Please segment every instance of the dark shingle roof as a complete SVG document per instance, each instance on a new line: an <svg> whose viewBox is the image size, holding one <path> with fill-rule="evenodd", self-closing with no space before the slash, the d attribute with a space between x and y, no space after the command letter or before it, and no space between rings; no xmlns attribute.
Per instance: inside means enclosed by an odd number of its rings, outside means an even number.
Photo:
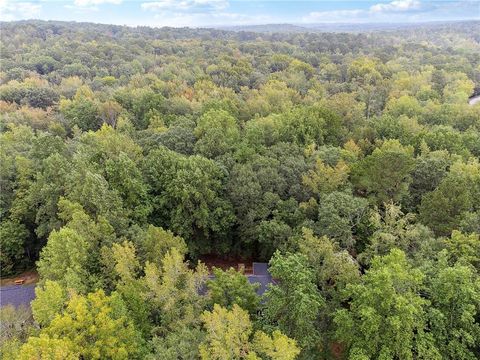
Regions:
<svg viewBox="0 0 480 360"><path fill-rule="evenodd" d="M261 284L257 290L257 294L261 296L264 294L268 287L268 284L272 283L272 279L270 275L266 275L248 275L247 277L249 281L252 284L257 283Z"/></svg>
<svg viewBox="0 0 480 360"><path fill-rule="evenodd" d="M257 283L261 284L260 285L257 290L258 295L262 296L268 288L268 284L273 283L273 279L268 271L268 263L253 263L253 274L249 274L245 275L251 284ZM207 288L205 284L199 290L199 294L204 295L207 293ZM211 279L215 279L214 275L209 275L208 278Z"/></svg>
<svg viewBox="0 0 480 360"><path fill-rule="evenodd" d="M268 288L268 285L273 282L270 274L268 270L268 263L263 263L253 262L253 275L247 275L248 279L250 283L259 283L260 287L256 290L258 295L263 295Z"/></svg>
<svg viewBox="0 0 480 360"><path fill-rule="evenodd" d="M253 274L256 275L270 275L268 271L268 264L266 263L262 263L254 262L253 265Z"/></svg>

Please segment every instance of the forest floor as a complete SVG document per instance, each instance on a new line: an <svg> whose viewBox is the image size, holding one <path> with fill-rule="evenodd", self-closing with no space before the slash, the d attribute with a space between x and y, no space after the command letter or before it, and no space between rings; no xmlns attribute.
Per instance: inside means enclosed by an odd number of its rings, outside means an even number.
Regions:
<svg viewBox="0 0 480 360"><path fill-rule="evenodd" d="M38 282L39 278L38 272L34 269L31 269L11 277L8 277L0 279L0 286L6 286L15 285L15 281L20 280L24 280L23 285L32 284Z"/></svg>

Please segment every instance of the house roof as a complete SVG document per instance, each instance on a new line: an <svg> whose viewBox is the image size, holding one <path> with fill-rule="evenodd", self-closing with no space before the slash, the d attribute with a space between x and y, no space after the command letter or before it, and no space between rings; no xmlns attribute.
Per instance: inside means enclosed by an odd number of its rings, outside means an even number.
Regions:
<svg viewBox="0 0 480 360"><path fill-rule="evenodd" d="M270 275L268 271L268 263L265 263L253 262L253 275Z"/></svg>

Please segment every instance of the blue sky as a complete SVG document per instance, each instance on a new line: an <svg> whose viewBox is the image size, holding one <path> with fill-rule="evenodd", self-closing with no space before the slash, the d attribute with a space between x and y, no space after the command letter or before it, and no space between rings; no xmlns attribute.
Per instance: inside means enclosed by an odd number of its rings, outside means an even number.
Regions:
<svg viewBox="0 0 480 360"><path fill-rule="evenodd" d="M334 1L312 0L308 1L248 0L32 0L28 1L18 0L0 0L0 20L8 21L33 18L47 20L82 21L123 25L170 26L180 27L185 26L195 27L202 26L283 23L303 24L314 23L348 23L444 21L449 20L480 19L480 0L390 0Z"/></svg>

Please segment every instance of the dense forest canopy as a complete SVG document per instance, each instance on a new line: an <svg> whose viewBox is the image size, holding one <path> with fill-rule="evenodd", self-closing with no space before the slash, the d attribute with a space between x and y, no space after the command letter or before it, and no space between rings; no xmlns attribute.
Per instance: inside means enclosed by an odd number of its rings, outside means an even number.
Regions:
<svg viewBox="0 0 480 360"><path fill-rule="evenodd" d="M469 105L468 98L480 92L480 21L415 26L389 31L350 33L297 32L263 33L209 29L129 27L83 23L23 21L1 23L0 64L0 236L2 277L36 267L41 277L30 309L2 307L1 353L4 359L383 359L479 359L480 353L480 103ZM274 282L261 298L241 271L208 269L200 260L204 255L269 262Z"/></svg>

